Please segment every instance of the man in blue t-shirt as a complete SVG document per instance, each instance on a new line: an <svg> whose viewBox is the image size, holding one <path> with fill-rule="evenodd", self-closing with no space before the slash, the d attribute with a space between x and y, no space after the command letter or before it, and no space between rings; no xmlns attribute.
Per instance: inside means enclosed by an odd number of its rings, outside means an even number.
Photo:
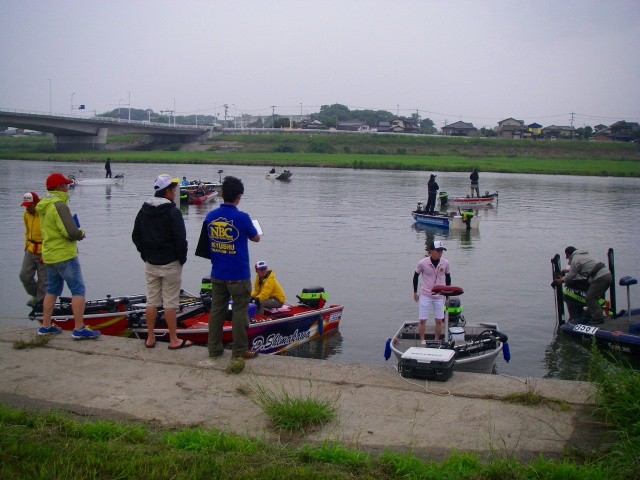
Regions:
<svg viewBox="0 0 640 480"><path fill-rule="evenodd" d="M241 180L228 175L222 183L222 195L224 203L220 207L209 212L205 218L195 255L211 259L212 302L209 323L208 351L210 357L215 358L222 356L224 350L222 340L223 326L230 299L232 302L232 334L233 338L232 359L242 358L249 359L258 355L258 351L248 350L248 342L247 329L249 325L248 308L251 292L251 273L248 246L248 240L259 243L260 237L249 215L237 208L244 190Z"/></svg>

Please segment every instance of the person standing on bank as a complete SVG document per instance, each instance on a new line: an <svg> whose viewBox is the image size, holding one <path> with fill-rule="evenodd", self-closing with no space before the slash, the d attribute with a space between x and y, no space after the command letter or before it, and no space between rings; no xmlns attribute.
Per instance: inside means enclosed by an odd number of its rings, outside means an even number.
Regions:
<svg viewBox="0 0 640 480"><path fill-rule="evenodd" d="M163 307L165 319L169 330L169 350L191 347L191 342L177 338L177 311L179 304L183 265L186 263L188 245L185 226L181 211L175 204L175 199L178 188L179 180L163 173L154 182L155 195L143 204L135 219L132 240L145 263L145 273L147 289L146 323L148 332L145 344L147 348L155 348L156 342L154 330L159 307Z"/></svg>
<svg viewBox="0 0 640 480"><path fill-rule="evenodd" d="M413 295L414 301L419 303L419 322L418 331L422 346L426 344L425 337L426 324L430 310L433 309L435 318L434 339L439 340L442 333L442 327L445 315L444 311L445 297L442 295L433 295L432 288L437 285L451 285L451 278L448 260L442 258L442 253L446 249L441 241L433 241L429 247L429 255L419 262L414 273L413 280ZM418 293L418 282L421 275L422 279L420 293Z"/></svg>
<svg viewBox="0 0 640 480"><path fill-rule="evenodd" d="M112 178L111 163L110 158L108 157L105 164L106 175L105 178Z"/></svg>
<svg viewBox="0 0 640 480"><path fill-rule="evenodd" d="M27 306L34 308L42 304L46 291L47 280L46 267L42 260L42 237L40 225L40 217L36 210L36 206L40 199L35 192L28 192L24 194L21 206L25 207L23 218L25 229L24 240L25 238L25 245L22 266L19 277L26 291L32 298L27 302Z"/></svg>
<svg viewBox="0 0 640 480"><path fill-rule="evenodd" d="M433 214L435 209L436 199L437 194L439 189L436 179L437 175L435 174L431 174L427 185L428 189L428 198L427 203L425 209L425 214Z"/></svg>
<svg viewBox="0 0 640 480"><path fill-rule="evenodd" d="M475 167L470 175L470 183L471 197L475 196L474 195L474 190L476 194L476 197L480 197L479 190L479 175L476 168Z"/></svg>
<svg viewBox="0 0 640 480"><path fill-rule="evenodd" d="M41 232L43 237L42 252L42 259L46 266L47 272L47 287L43 302L42 326L38 331L38 335L56 334L61 332L61 328L51 321L53 311L57 297L62 294L65 281L72 295L71 306L75 325L71 336L75 339L84 339L97 338L101 332L92 330L84 324L83 319L85 308L85 297L86 291L78 256L77 242L85 239L85 232L78 226L67 205L69 198L68 190L72 180L59 173L52 173L46 180L47 195L38 202L36 210L40 216Z"/></svg>
<svg viewBox="0 0 640 480"><path fill-rule="evenodd" d="M256 276L253 289L250 296L259 300L259 307L257 311L258 314L263 314L265 308L272 309L282 307L286 299L283 290L275 277L275 273L269 269L265 261L258 261L255 266Z"/></svg>
<svg viewBox="0 0 640 480"><path fill-rule="evenodd" d="M611 285L612 279L612 275L604 263L599 261L590 255L587 250L579 250L575 247L569 245L565 250L565 255L570 265L570 269L563 269L561 272L563 276L555 280L556 283L561 283L573 280L578 276L588 279L589 287L586 292L585 297L587 308L587 318L583 320L583 323L589 323L600 324L604 323L604 312L599 302Z"/></svg>
<svg viewBox="0 0 640 480"><path fill-rule="evenodd" d="M248 340L247 329L249 325L248 306L251 294L251 277L248 241L259 242L261 238L249 215L237 208L244 191L244 187L240 179L228 175L223 181L221 189L224 203L218 208L209 212L204 220L196 252L197 256L210 259L211 263L212 302L209 323L208 349L210 358L222 357L224 350L222 339L223 326L230 299L232 303L232 335L233 339L232 360L240 358L249 359L256 357L259 352L248 349Z"/></svg>

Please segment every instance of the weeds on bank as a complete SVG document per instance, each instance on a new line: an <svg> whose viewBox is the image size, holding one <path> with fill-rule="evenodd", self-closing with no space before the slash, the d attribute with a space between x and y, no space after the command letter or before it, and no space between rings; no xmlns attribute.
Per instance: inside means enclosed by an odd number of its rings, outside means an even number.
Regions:
<svg viewBox="0 0 640 480"><path fill-rule="evenodd" d="M547 403L555 405L562 411L568 411L571 407L569 403L560 399L549 397L544 397L531 388L530 388L525 392L520 392L506 395L501 398L507 402L531 406L535 406Z"/></svg>
<svg viewBox="0 0 640 480"><path fill-rule="evenodd" d="M12 345L13 349L22 349L33 348L43 346L48 344L51 339L51 335L44 335L40 336L36 335L28 340L19 339L14 341Z"/></svg>
<svg viewBox="0 0 640 480"><path fill-rule="evenodd" d="M638 478L640 474L640 372L630 367L622 360L614 358L609 354L603 354L597 347L594 340L591 350L592 357L589 366L589 380L595 384L597 389L597 407L596 411L612 424L616 435L616 439L603 455L602 462L608 471L623 475L621 478ZM607 360L604 355L612 357Z"/></svg>
<svg viewBox="0 0 640 480"><path fill-rule="evenodd" d="M329 442L317 446L305 445L299 448L204 428L158 429L146 424L131 424L103 421L92 422L55 413L21 410L0 405L0 478L123 478L150 479L162 478L183 479L202 478L321 479L450 479L454 478L475 479L602 479L633 478L604 470L596 460L586 465L577 465L569 461L548 461L540 458L525 465L512 459L483 462L474 454L454 452L442 462L425 461L411 454L386 451L377 456Z"/></svg>
<svg viewBox="0 0 640 480"><path fill-rule="evenodd" d="M275 386L273 390L263 384L259 383L253 387L255 393L251 400L256 405L269 417L274 427L287 433L303 432L309 428L323 425L334 419L337 413L334 401L323 399L311 391L307 394L292 395L283 385Z"/></svg>

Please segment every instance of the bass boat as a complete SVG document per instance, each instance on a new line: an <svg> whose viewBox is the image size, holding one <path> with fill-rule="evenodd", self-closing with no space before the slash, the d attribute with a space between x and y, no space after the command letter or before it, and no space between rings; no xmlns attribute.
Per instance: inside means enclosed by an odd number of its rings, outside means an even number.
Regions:
<svg viewBox="0 0 640 480"><path fill-rule="evenodd" d="M118 185L122 185L124 181L124 175L125 174L121 173L116 175L111 178L78 178L72 175L68 177L74 182L69 187L82 186L89 186Z"/></svg>
<svg viewBox="0 0 640 480"><path fill-rule="evenodd" d="M447 205L450 203L455 206L474 207L490 205L495 200L497 204L498 198L498 192L490 193L487 190L484 195L475 197L470 195L453 197L450 198L446 192L440 192L438 197L442 206Z"/></svg>
<svg viewBox="0 0 640 480"><path fill-rule="evenodd" d="M286 304L279 309L265 310L263 315L256 314L256 304L250 303L248 313L250 321L247 331L250 349L266 354L281 353L334 330L338 329L344 307L340 305L327 305L328 295L322 287L304 288L298 297L299 301L298 305ZM189 305L177 312L178 323L177 334L179 338L205 345L208 341L209 329L208 325L210 305L210 279L204 278L201 293L202 302L198 305ZM222 340L225 347L231 347L232 340L231 305L223 328ZM146 339L147 333L145 318L141 317L138 324L131 325L131 329L135 337ZM168 329L159 316L154 330L157 340L168 339Z"/></svg>
<svg viewBox="0 0 640 480"><path fill-rule="evenodd" d="M385 359L389 360L392 352L398 361L398 369L403 376L441 380L445 380L455 371L492 374L497 356L502 352L504 358L507 362L511 359L507 336L499 331L498 324L491 322L467 323L463 315L459 298L455 298L463 293L462 288L453 286L437 286L432 289L434 293L446 296L445 310L444 339L435 339L433 325L426 327L425 343L422 343L418 333L418 321L408 321L403 323L393 337L388 338L385 349Z"/></svg>
<svg viewBox="0 0 640 480"><path fill-rule="evenodd" d="M290 179L293 173L289 170L284 170L281 172L275 172L271 171L266 173L266 178L269 179L285 181Z"/></svg>
<svg viewBox="0 0 640 480"><path fill-rule="evenodd" d="M427 214L422 203L418 203L416 209L411 213L415 221L422 224L437 226L442 228L451 229L466 230L479 228L480 218L474 215L473 211L469 209L458 209L458 212L450 212L449 214L437 212Z"/></svg>
<svg viewBox="0 0 640 480"><path fill-rule="evenodd" d="M265 310L264 314L256 314L257 305L250 303L248 313L250 320L248 330L249 348L267 354L283 352L338 329L344 306L327 304L328 295L322 287L304 288L298 297L298 305L287 304L279 309ZM108 335L146 339L147 335L145 295L133 295L124 297L114 297L108 296L104 299L87 301L85 306L84 323L92 329ZM180 304L177 314L177 334L179 338L201 344L208 343L208 322L211 303L211 284L209 278L204 278L200 295L195 295L183 290L180 297ZM61 297L55 306L52 321L64 330L74 330L74 322L71 306L71 298ZM169 333L163 310L159 308L154 331L157 340L169 341ZM223 344L230 348L232 341L231 305L223 329ZM30 318L42 323L42 311L31 311Z"/></svg>
<svg viewBox="0 0 640 480"><path fill-rule="evenodd" d="M593 339L601 347L613 353L620 353L631 358L635 361L640 360L640 309L631 309L629 288L638 283L637 279L629 276L624 276L619 279L619 285L627 288L627 309L617 312L614 252L610 247L608 251L608 266L612 276L612 280L609 290L609 299L601 298L600 302L605 312L605 317L602 323L595 323L586 314L585 310L586 304L585 295L589 285L587 279L579 279L561 284L554 281L562 275L562 269L560 263L560 255L556 254L551 260L552 268L552 276L554 280L551 285L554 291L556 307L556 320L560 331L583 341L589 347ZM565 320L565 304L568 315Z"/></svg>

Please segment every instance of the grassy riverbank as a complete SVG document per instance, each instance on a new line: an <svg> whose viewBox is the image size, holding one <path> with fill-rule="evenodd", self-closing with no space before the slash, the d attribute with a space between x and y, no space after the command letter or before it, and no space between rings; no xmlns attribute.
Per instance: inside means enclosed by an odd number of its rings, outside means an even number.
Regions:
<svg viewBox="0 0 640 480"><path fill-rule="evenodd" d="M202 145L173 145L151 150L138 142L139 138L131 135L111 137L106 151L54 152L51 137L34 137L0 138L0 158L27 160L104 162L109 156L117 170L117 163L228 164L292 167L308 166L365 169L431 171L469 171L476 167L481 172L636 177L640 177L640 152L635 145L628 143L605 143L570 141L523 141L469 138L380 135L283 135L233 135L219 136Z"/></svg>
<svg viewBox="0 0 640 480"><path fill-rule="evenodd" d="M600 416L593 421L608 421L616 433L613 442L599 451L578 451L567 448L564 460L548 460L541 458L528 463L520 463L496 451L495 458L485 461L472 454L453 453L441 463L417 458L409 451L405 454L386 452L378 456L332 444L313 446L304 444L304 432L297 439L296 444L267 442L260 439L242 437L220 431L198 427L179 429L161 429L146 423L119 423L90 418L74 417L69 414L16 409L0 406L0 478L130 478L145 479L168 478L180 479L203 478L322 479L393 479L422 478L445 479L454 478L477 479L636 479L640 467L640 407L637 402L640 392L640 377L637 372L608 362L594 348L591 366L591 379L598 387ZM250 396L252 390L248 385L245 389Z"/></svg>

